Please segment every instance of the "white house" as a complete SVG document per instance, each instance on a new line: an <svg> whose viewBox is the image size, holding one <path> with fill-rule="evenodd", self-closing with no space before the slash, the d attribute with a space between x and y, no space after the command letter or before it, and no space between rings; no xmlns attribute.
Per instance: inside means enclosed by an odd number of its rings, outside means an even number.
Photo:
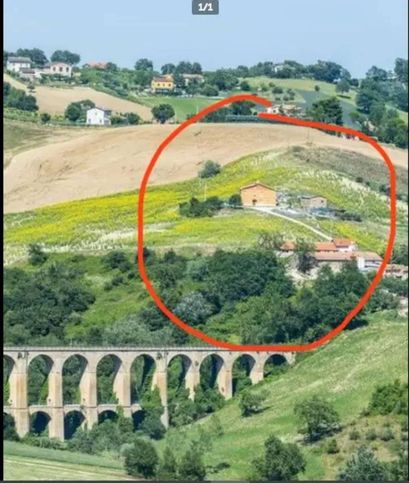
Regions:
<svg viewBox="0 0 409 483"><path fill-rule="evenodd" d="M66 77L71 77L72 75L72 65L62 62L52 62L52 63L45 65L42 73L46 75L58 75Z"/></svg>
<svg viewBox="0 0 409 483"><path fill-rule="evenodd" d="M111 121L110 122L110 117L112 112L111 110L99 107L95 107L87 110L86 123L88 125L110 125Z"/></svg>
<svg viewBox="0 0 409 483"><path fill-rule="evenodd" d="M23 69L30 69L31 67L31 59L27 57L9 57L7 61L7 67L6 65L7 70L13 72L18 73Z"/></svg>

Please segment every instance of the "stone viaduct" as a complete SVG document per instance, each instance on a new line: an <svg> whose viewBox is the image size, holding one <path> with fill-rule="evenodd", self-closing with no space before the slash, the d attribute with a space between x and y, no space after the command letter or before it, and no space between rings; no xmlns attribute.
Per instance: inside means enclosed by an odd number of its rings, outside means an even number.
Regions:
<svg viewBox="0 0 409 483"><path fill-rule="evenodd" d="M292 365L295 360L295 353L287 352L243 352L204 347L159 348L101 347L6 347L3 352L11 368L9 378L9 399L3 408L3 412L13 417L18 435L23 436L30 431L30 417L40 412L48 416L49 437L64 440L64 417L75 410L83 416L83 425L90 428L97 422L100 414L105 411L117 412L119 406L123 409L124 415L130 417L137 411L142 409L140 404L131 402L131 367L138 357L149 357L154 363L154 371L152 381L152 388L158 387L163 408L162 423L168 426L167 374L170 361L179 356L183 360L185 386L189 391L189 398L194 398L195 388L200 382L200 367L204 360L209 357L216 361L216 386L225 399L230 399L233 394L233 366L239 357L246 356L249 361L249 376L253 385L264 379L264 370L267 360L280 360ZM48 394L44 405L29 405L28 400L28 379L29 367L33 360L40 356L47 361L49 366L48 379ZM63 366L73 356L83 358L85 366L79 383L80 404L63 404ZM99 404L97 400L97 368L100 361L107 356L113 356L116 362L116 367L113 385L113 391L117 399L117 404Z"/></svg>

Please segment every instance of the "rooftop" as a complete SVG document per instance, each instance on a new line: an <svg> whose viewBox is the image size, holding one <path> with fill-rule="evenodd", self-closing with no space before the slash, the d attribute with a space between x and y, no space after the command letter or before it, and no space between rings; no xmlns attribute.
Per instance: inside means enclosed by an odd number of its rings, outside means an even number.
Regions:
<svg viewBox="0 0 409 483"><path fill-rule="evenodd" d="M13 56L8 58L8 62L15 63L27 62L31 63L31 59L28 57L15 57Z"/></svg>
<svg viewBox="0 0 409 483"><path fill-rule="evenodd" d="M244 186L240 188L240 191L243 190L252 188L256 186L261 186L266 188L272 191L275 189L265 184L258 181L251 184Z"/></svg>

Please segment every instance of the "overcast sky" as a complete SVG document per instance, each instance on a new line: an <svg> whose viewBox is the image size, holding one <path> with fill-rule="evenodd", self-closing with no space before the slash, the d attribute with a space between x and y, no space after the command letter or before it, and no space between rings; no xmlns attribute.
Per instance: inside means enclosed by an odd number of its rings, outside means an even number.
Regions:
<svg viewBox="0 0 409 483"><path fill-rule="evenodd" d="M20 47L39 47L49 55L56 49L68 49L80 54L82 61L111 61L130 68L139 57L147 57L153 60L157 69L164 63L185 60L201 62L204 68L233 67L241 64L250 65L259 61L293 59L303 63L311 63L319 59L336 61L350 70L353 76L362 76L374 64L387 69L392 68L396 57L407 57L407 0L220 0L220 16L191 16L191 0L4 0L5 50L13 51Z"/></svg>

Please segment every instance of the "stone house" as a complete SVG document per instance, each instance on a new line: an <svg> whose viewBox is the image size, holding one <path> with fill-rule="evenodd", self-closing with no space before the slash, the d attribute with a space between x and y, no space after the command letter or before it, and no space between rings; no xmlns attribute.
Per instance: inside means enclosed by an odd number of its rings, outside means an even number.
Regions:
<svg viewBox="0 0 409 483"><path fill-rule="evenodd" d="M315 195L303 195L305 196L301 196L300 201L301 199L301 205L304 210L308 211L316 209L320 209L327 208L327 199L321 196Z"/></svg>
<svg viewBox="0 0 409 483"><path fill-rule="evenodd" d="M277 194L275 190L267 185L259 182L254 183L240 188L240 194L243 207L244 206L251 206L274 207L277 205Z"/></svg>

